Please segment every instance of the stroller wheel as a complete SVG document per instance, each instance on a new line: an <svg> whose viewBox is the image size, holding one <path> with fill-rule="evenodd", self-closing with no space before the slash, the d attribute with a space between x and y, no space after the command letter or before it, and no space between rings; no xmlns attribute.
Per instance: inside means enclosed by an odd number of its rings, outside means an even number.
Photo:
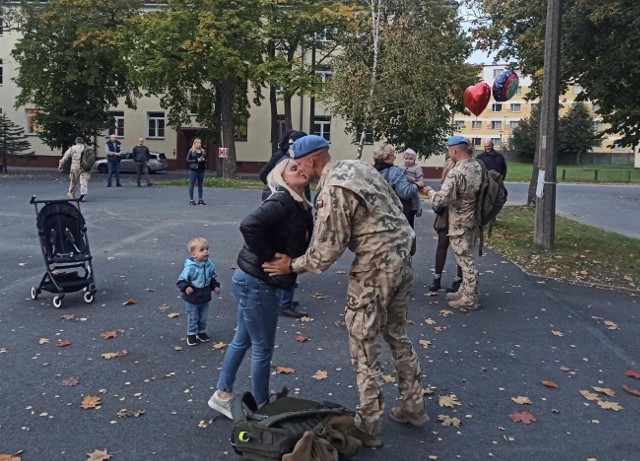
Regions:
<svg viewBox="0 0 640 461"><path fill-rule="evenodd" d="M55 296L53 299L52 303L55 308L59 308L62 306L63 298L62 296Z"/></svg>
<svg viewBox="0 0 640 461"><path fill-rule="evenodd" d="M85 291L84 295L83 296L84 301L89 304L93 302L94 298L94 293L93 293L90 291Z"/></svg>
<svg viewBox="0 0 640 461"><path fill-rule="evenodd" d="M39 293L36 287L32 287L31 290L31 298L32 300L36 300L38 296Z"/></svg>

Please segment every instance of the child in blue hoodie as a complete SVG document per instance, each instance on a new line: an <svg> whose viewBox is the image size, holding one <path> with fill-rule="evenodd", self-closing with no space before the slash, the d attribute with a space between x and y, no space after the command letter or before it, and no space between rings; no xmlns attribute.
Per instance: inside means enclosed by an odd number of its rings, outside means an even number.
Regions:
<svg viewBox="0 0 640 461"><path fill-rule="evenodd" d="M186 246L191 255L185 259L184 267L178 278L177 285L182 293L182 299L186 302L187 318L187 345L192 346L211 341L206 333L207 319L209 304L212 298L211 291L220 294L220 284L216 279L215 265L209 258L209 243L203 237L197 237L190 240Z"/></svg>

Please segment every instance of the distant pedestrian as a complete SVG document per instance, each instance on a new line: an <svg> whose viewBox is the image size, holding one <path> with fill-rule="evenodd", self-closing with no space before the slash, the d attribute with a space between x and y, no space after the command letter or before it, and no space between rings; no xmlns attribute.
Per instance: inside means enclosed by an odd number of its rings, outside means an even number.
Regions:
<svg viewBox="0 0 640 461"><path fill-rule="evenodd" d="M147 187L153 185L149 177L148 161L149 161L151 157L150 152L148 147L144 145L144 139L140 138L139 137L137 145L133 148L132 153L132 157L134 161L136 166L137 178L137 186L141 188L141 175L144 175L146 182Z"/></svg>
<svg viewBox="0 0 640 461"><path fill-rule="evenodd" d="M188 151L186 158L189 168L189 197L191 206L196 206L196 202L194 200L194 190L195 184L197 181L198 189L198 205L207 205L203 200L203 185L206 167L207 167L207 156L206 152L202 147L202 142L200 138L195 138L192 143L192 147Z"/></svg>
<svg viewBox="0 0 640 461"><path fill-rule="evenodd" d="M305 175L311 178L319 178L313 245L301 256L293 257L278 253L273 261L262 265L273 277L306 272L320 273L325 271L339 259L348 247L355 255L350 272L344 320L349 334L349 350L355 370L360 403L356 408L355 426L348 429L349 434L359 439L366 447L379 447L383 443L381 434L384 408L383 375L380 360L382 340L389 345L398 379L398 389L402 397L402 404L391 408L389 414L395 422L420 426L429 421L425 411L419 359L406 333L407 305L413 282L411 248L415 235L401 211L401 203L388 182L369 165L359 160L345 160L332 162L328 142L320 136L310 135L296 141L290 151Z"/></svg>
<svg viewBox="0 0 640 461"><path fill-rule="evenodd" d="M69 189L67 195L69 199L75 199L75 191L76 193L78 182L80 185L80 195L79 200L83 202L88 192L88 186L90 178L90 170L84 170L81 163L82 155L87 148L82 137L76 137L74 146L70 147L59 161L58 171L63 172L64 164L71 161L69 177L70 179Z"/></svg>
<svg viewBox="0 0 640 461"><path fill-rule="evenodd" d="M123 150L122 145L115 134L112 134L105 145L105 150L107 158L108 172L107 187L111 187L112 183L112 177L115 175L116 187L122 187L120 180L120 163L122 158Z"/></svg>
<svg viewBox="0 0 640 461"><path fill-rule="evenodd" d="M214 263L209 259L210 249L208 241L200 236L190 240L186 246L191 255L186 258L183 269L178 278L177 285L186 304L187 318L187 345L192 346L211 341L206 332L209 304L212 298L211 292L220 293L220 284L217 280Z"/></svg>
<svg viewBox="0 0 640 461"><path fill-rule="evenodd" d="M422 167L416 164L417 156L416 152L412 148L407 148L403 154L404 165L400 165L399 168L403 171L408 182L416 185L420 189L424 187L424 179ZM422 202L418 193L412 198L412 209L415 213L414 216L418 217L422 215Z"/></svg>
<svg viewBox="0 0 640 461"><path fill-rule="evenodd" d="M507 164L503 155L494 149L494 143L490 139L486 139L483 144L484 152L477 155L476 159L483 161L487 169L495 171L499 173L503 176L503 180L506 180L507 168Z"/></svg>
<svg viewBox="0 0 640 461"><path fill-rule="evenodd" d="M425 186L429 199L434 206L448 206L449 220L449 230L448 234L450 245L462 270L462 281L458 292L446 294L450 306L463 310L471 310L479 308L478 295L477 272L473 251L478 239L478 226L476 215L477 197L482 180L482 169L479 163L471 157L469 149L470 141L465 137L458 135L454 135L447 141L448 153L455 165L447 175L439 191L432 190L429 186Z"/></svg>

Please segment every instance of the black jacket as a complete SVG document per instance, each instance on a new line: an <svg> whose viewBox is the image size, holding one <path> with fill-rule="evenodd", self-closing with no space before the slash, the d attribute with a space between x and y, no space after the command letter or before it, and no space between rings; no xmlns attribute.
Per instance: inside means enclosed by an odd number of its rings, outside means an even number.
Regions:
<svg viewBox="0 0 640 461"><path fill-rule="evenodd" d="M502 175L504 180L506 180L507 168L506 160L502 154L497 152L494 149L493 153L489 153L483 152L477 155L477 160L483 161L487 169L496 171Z"/></svg>
<svg viewBox="0 0 640 461"><path fill-rule="evenodd" d="M293 258L301 256L305 252L309 245L313 228L313 221L310 208L305 210L303 204L295 201L287 190L281 189L270 196L256 209L243 220L240 226L240 230L244 238L244 244L237 258L238 267L248 274L279 288L290 289L294 286L297 276L293 274L271 277L263 271L262 264L273 259L276 252L284 253Z"/></svg>
<svg viewBox="0 0 640 461"><path fill-rule="evenodd" d="M135 162L147 162L150 158L150 152L148 147L143 145L144 146L138 146L138 145L133 148L132 153L132 157Z"/></svg>

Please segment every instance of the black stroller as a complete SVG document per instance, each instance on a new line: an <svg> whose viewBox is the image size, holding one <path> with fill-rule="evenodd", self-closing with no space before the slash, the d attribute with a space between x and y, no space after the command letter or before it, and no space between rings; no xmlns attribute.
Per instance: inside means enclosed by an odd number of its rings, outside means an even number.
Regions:
<svg viewBox="0 0 640 461"><path fill-rule="evenodd" d="M37 228L42 252L46 267L46 271L37 287L31 287L31 297L34 301L43 290L55 294L52 302L54 307L61 308L66 293L84 291L83 299L87 303L92 303L96 290L94 279L91 254L87 237L85 219L81 213L79 200L36 200L35 194L29 202L35 206L37 221ZM38 212L38 204L44 205Z"/></svg>

